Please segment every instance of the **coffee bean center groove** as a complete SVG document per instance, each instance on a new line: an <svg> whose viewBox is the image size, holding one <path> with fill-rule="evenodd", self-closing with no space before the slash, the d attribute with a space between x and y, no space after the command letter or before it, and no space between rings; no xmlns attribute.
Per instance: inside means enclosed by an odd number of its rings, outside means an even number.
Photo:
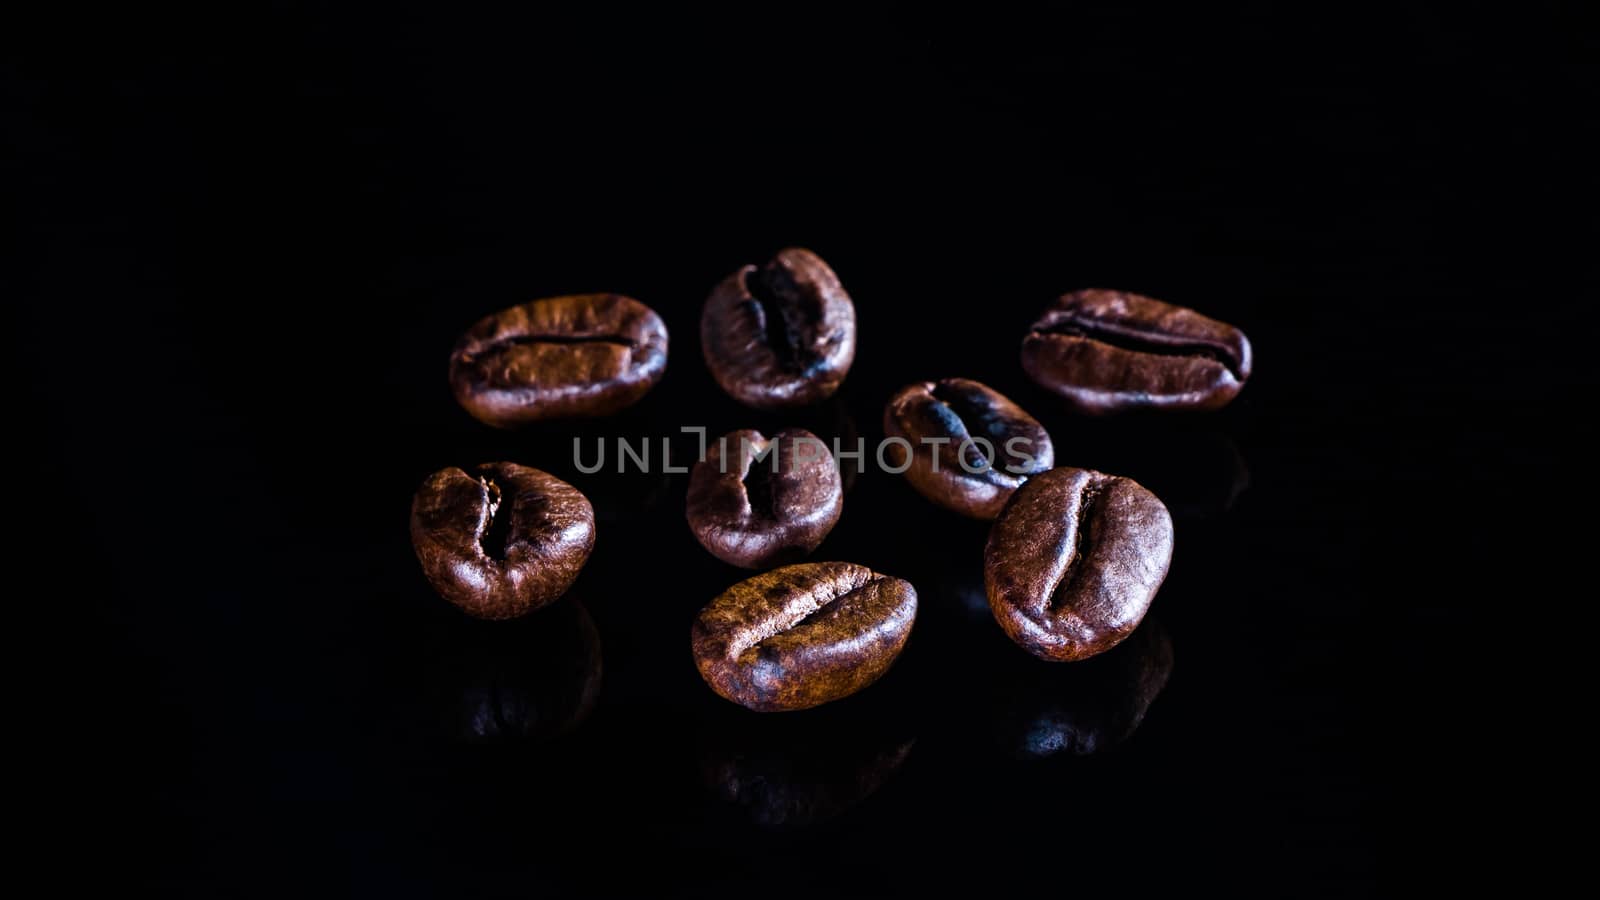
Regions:
<svg viewBox="0 0 1600 900"><path fill-rule="evenodd" d="M781 368L792 373L806 368L807 360L801 346L805 330L802 290L789 271L780 265L769 264L747 274L745 284L761 317L763 335Z"/></svg>
<svg viewBox="0 0 1600 900"><path fill-rule="evenodd" d="M729 658L736 658L749 651L758 649L767 641L784 633L798 629L856 593L872 586L883 579L876 578L839 593L827 600L819 603L791 622L785 624L781 617L773 617L756 630L759 636L747 642L740 642L730 646ZM807 599L815 602L818 596L814 590L807 594Z"/></svg>
<svg viewBox="0 0 1600 900"><path fill-rule="evenodd" d="M994 418L987 407L969 393L956 390L943 383L936 383L930 394L952 412L959 428L952 428L952 438L957 447L968 438L985 437L994 444L997 457L1007 436L1001 423ZM969 467L976 469L988 469L992 464L982 448L974 443L967 445L965 460ZM975 424L979 426L976 434L973 428Z"/></svg>
<svg viewBox="0 0 1600 900"><path fill-rule="evenodd" d="M1221 364L1237 377L1239 373L1239 362L1230 349L1222 345L1202 340L1139 330L1087 319L1064 318L1049 325L1033 329L1034 334L1049 335L1055 334L1080 337L1130 352L1159 356L1201 358L1213 360Z"/></svg>
<svg viewBox="0 0 1600 900"><path fill-rule="evenodd" d="M626 336L618 334L576 334L544 333L513 335L496 339L469 358L475 358L490 354L504 352L514 347L538 344L572 345L581 344L610 344L633 349L637 346L637 342Z"/></svg>
<svg viewBox="0 0 1600 900"><path fill-rule="evenodd" d="M1085 561L1086 550L1092 545L1093 536L1089 532L1097 520L1096 514L1108 491L1108 482L1097 479L1086 485L1078 499L1078 512L1074 530L1074 546L1061 578L1050 595L1048 607L1053 613L1066 606L1073 595L1073 589L1088 567Z"/></svg>
<svg viewBox="0 0 1600 900"><path fill-rule="evenodd" d="M511 534L511 515L507 505L507 500L498 484L488 477L480 476L479 481L487 493L488 501L487 521L479 538L480 549L487 558L499 561L504 561Z"/></svg>

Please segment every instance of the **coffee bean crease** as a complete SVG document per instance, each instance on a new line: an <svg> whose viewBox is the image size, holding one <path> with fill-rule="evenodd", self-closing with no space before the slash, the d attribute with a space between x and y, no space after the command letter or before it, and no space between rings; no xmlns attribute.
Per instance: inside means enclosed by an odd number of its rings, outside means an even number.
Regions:
<svg viewBox="0 0 1600 900"><path fill-rule="evenodd" d="M1033 327L1032 333L1041 336L1057 335L1091 341L1126 351L1161 356L1195 357L1213 360L1224 365L1237 379L1241 370L1241 361L1234 347L1221 340L1211 341L1082 318L1069 312L1046 318Z"/></svg>

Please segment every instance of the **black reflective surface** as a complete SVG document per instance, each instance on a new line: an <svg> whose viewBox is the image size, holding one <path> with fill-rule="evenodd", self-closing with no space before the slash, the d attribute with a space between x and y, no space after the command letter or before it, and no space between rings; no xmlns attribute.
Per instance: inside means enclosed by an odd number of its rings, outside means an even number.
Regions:
<svg viewBox="0 0 1600 900"><path fill-rule="evenodd" d="M27 166L18 351L41 483L55 492L36 526L72 557L59 607L89 623L64 656L65 697L92 698L93 716L67 715L59 827L96 852L95 874L177 895L556 896L588 892L944 895L1369 894L1381 883L1439 885L1474 832L1457 779L1481 633L1466 607L1490 576L1455 561L1491 556L1501 538L1472 524L1530 452L1515 435L1523 392L1478 370L1503 295L1530 284L1518 250L1572 248L1570 235L1489 236L1480 220L1510 218L1519 192L1492 174L1528 140L1507 122L1544 73L1529 50L1553 23L1346 19L1307 26L1275 15L1096 13L988 24L914 14L756 23L663 12L599 23L534 12L495 23L445 8L109 20L62 55L42 41L19 57L12 125ZM923 605L904 657L877 686L829 708L764 718L727 704L700 683L688 651L693 613L742 574L704 553L682 519L686 474L614 472L618 436L687 467L696 442L680 425L880 438L882 403L905 382L975 377L1014 399L1050 429L1058 461L1132 476L1173 509L1176 555L1147 625L1112 655L1066 670L1030 658L1003 637L982 599L983 525L940 511L870 462L849 478L842 519L815 556L862 563L913 582ZM480 316L516 301L575 291L624 291L659 310L672 334L667 376L643 402L612 419L497 433L457 408L445 380L449 347ZM466 621L428 590L406 538L410 494L429 471L495 459L543 467L581 487L597 509L598 545L569 602L504 628ZM1255 375L1232 407L1204 417L1075 418L1026 381L1016 358L1024 327L1056 294L1089 285L1137 290L1240 325L1256 347ZM743 410L717 391L698 353L699 302L723 274L791 243L811 247L835 267L858 307L858 360L835 402L790 416ZM1516 341L1494 343L1497 367L1524 372L1544 357ZM605 441L607 472L577 470L574 438L588 463ZM1572 309L1556 302L1540 327L1561 332Z"/></svg>

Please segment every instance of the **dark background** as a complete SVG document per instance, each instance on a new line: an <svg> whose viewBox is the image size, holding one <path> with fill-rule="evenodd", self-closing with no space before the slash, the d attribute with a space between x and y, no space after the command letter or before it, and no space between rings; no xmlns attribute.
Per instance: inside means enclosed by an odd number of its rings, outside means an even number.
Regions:
<svg viewBox="0 0 1600 900"><path fill-rule="evenodd" d="M1534 430L1585 378L1564 348L1587 305L1591 170L1578 165L1595 108L1595 32L1562 8L1488 18L1453 12L1068 10L987 20L910 8L829 16L798 6L765 18L673 12L569 15L384 7L80 14L7 28L6 183L19 201L6 292L29 467L12 478L45 501L16 526L40 536L28 602L72 618L38 695L62 770L36 830L75 859L59 873L185 894L546 895L583 891L925 893L968 885L1014 892L1217 890L1233 895L1351 894L1481 880L1494 865L1478 815L1498 791L1484 774L1522 725L1486 659L1529 638L1506 619L1528 574L1504 572L1506 512L1548 454ZM1015 727L1057 709L1115 709L1117 676L1063 673L1012 648L981 606L982 527L933 509L896 477L867 471L817 558L846 558L912 580L924 598L914 639L892 674L865 693L815 713L760 718L720 701L698 680L687 651L692 614L741 574L704 554L681 521L685 477L573 475L570 439L793 424L878 439L882 402L905 381L958 375L980 378L1017 399L1051 428L1059 460L1137 477L1175 509L1178 552L1151 619L1171 643L1171 678L1131 737L1092 756L1018 759ZM562 705L562 670L517 662L519 647L561 655L566 612L500 628L467 622L428 590L405 533L410 492L430 470L506 457L566 474L596 500L600 542L575 591L595 624L605 665L597 706L556 739L467 741L455 726L485 689L507 709ZM635 295L662 313L673 336L667 379L636 408L605 422L496 434L453 404L443 375L454 337L484 313L537 296L608 290ZM1231 408L1200 418L1075 419L1025 381L1015 359L1022 329L1053 295L1087 285L1139 290L1240 325L1256 345L1256 375ZM718 278L795 243L831 262L857 303L860 353L837 404L786 418L745 412L717 393L698 356L698 304ZM734 759L774 796L817 796L812 824L760 825L760 804L729 802L706 775ZM904 757L885 778L855 765Z"/></svg>

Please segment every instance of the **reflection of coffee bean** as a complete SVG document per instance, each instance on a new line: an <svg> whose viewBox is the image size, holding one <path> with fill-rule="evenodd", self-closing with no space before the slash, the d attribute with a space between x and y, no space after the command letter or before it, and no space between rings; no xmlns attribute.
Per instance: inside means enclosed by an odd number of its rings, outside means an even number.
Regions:
<svg viewBox="0 0 1600 900"><path fill-rule="evenodd" d="M918 573L919 603L924 609L938 608L944 611L941 615L950 615L978 627L990 625L994 620L984 589L981 566L975 561L954 559L948 561L930 562L925 570L928 574Z"/></svg>
<svg viewBox="0 0 1600 900"><path fill-rule="evenodd" d="M573 478L583 485L583 490L593 507L597 523L607 525L635 521L647 515L673 492L673 476L661 471L617 473L608 469L592 475L581 473Z"/></svg>
<svg viewBox="0 0 1600 900"><path fill-rule="evenodd" d="M458 402L473 416L492 426L511 427L541 420L608 415L635 403L660 380L666 368L668 339L664 324L655 312L635 299L615 294L594 294L547 298L511 307L480 320L458 341L450 360L450 382Z"/></svg>
<svg viewBox="0 0 1600 900"><path fill-rule="evenodd" d="M1190 310L1136 294L1104 290L1084 290L1062 296L1035 321L1022 346L1022 366L1037 384L1062 396L1080 413L1101 414L1139 408L1183 410L1213 410L1230 402L1251 374L1251 344L1238 329Z"/></svg>
<svg viewBox="0 0 1600 900"><path fill-rule="evenodd" d="M1033 477L1014 494L991 530L984 557L986 591L996 619L1013 641L1041 658L1065 662L1086 658L1115 646L1138 626L1168 571L1173 549L1173 528L1169 512L1155 496L1132 480L1082 469L1058 468Z"/></svg>
<svg viewBox="0 0 1600 900"><path fill-rule="evenodd" d="M882 711L829 717L834 707L789 717L742 718L704 727L701 735L700 770L707 787L724 802L739 808L751 821L764 826L806 826L830 819L868 798L897 772L915 745L915 738Z"/></svg>
<svg viewBox="0 0 1600 900"><path fill-rule="evenodd" d="M878 749L856 759L809 758L793 751L780 755L743 755L705 762L703 772L709 786L726 801L742 807L755 823L768 826L803 826L834 817L872 794L898 769L910 752L914 742L909 740L897 745Z"/></svg>
<svg viewBox="0 0 1600 900"><path fill-rule="evenodd" d="M1080 467L1104 470L1111 468L1142 485L1160 498L1177 520L1216 518L1228 512L1250 485L1250 472L1243 454L1228 434L1206 428L1194 428L1163 419L1135 418L1084 423L1073 431L1073 458Z"/></svg>
<svg viewBox="0 0 1600 900"><path fill-rule="evenodd" d="M1250 473L1244 457L1234 443L1225 435L1213 432L1171 438L1168 454L1139 481L1162 498L1174 515L1180 519L1213 518L1229 512L1250 483Z"/></svg>
<svg viewBox="0 0 1600 900"><path fill-rule="evenodd" d="M436 591L470 615L486 619L511 619L554 601L569 589L589 557L595 538L593 512L586 498L576 488L540 470L509 463L491 463L478 466L471 475L455 467L433 473L416 492L412 506L411 533L414 548L425 574Z"/></svg>
<svg viewBox="0 0 1600 900"><path fill-rule="evenodd" d="M1168 681L1173 665L1173 649L1168 637L1157 621L1147 621L1127 640L1098 658L1070 667L1045 666L1032 661L1000 685L995 698L997 739L1010 754L1024 758L1042 758L1059 754L1084 755L1105 752L1131 737Z"/></svg>
<svg viewBox="0 0 1600 900"><path fill-rule="evenodd" d="M900 438L910 445L909 451L898 442L886 444L890 466L905 467L907 481L926 498L950 510L979 519L994 519L1010 495L1029 477L1054 466L1054 451L1049 435L1039 423L1009 399L977 381L956 378L910 385L895 394L885 408L883 425L886 438Z"/></svg>
<svg viewBox="0 0 1600 900"><path fill-rule="evenodd" d="M818 437L829 448L830 456L836 446L841 452L836 460L840 473L842 488L847 494L865 468L865 459L872 454L872 449L863 439L848 406L839 395L807 409L784 411L783 422L789 426L802 428ZM858 450L862 451L860 458L855 455Z"/></svg>
<svg viewBox="0 0 1600 900"><path fill-rule="evenodd" d="M888 670L904 646L916 617L917 595L911 584L850 563L825 562L792 565L749 578L729 588L699 612L692 630L692 650L701 675L720 696L757 711L801 710L846 697L873 683Z"/></svg>
<svg viewBox="0 0 1600 900"><path fill-rule="evenodd" d="M704 306L701 322L702 349L709 371L725 392L739 402L760 410L804 406L826 399L836 391L851 366L855 353L856 329L854 305L833 272L819 257L807 250L790 247L760 267L744 266L715 287Z"/></svg>
<svg viewBox="0 0 1600 900"><path fill-rule="evenodd" d="M587 717L597 699L602 679L601 644L593 621L581 603L569 598L514 622L489 626L462 620L433 675L450 735L469 741L543 740L571 731Z"/></svg>
<svg viewBox="0 0 1600 900"><path fill-rule="evenodd" d="M698 542L716 557L732 565L753 569L797 561L815 550L837 522L843 505L839 468L826 445L810 433L800 429L784 429L769 440L759 432L747 429L728 434L709 445L707 457L692 468L687 498L687 520Z"/></svg>

